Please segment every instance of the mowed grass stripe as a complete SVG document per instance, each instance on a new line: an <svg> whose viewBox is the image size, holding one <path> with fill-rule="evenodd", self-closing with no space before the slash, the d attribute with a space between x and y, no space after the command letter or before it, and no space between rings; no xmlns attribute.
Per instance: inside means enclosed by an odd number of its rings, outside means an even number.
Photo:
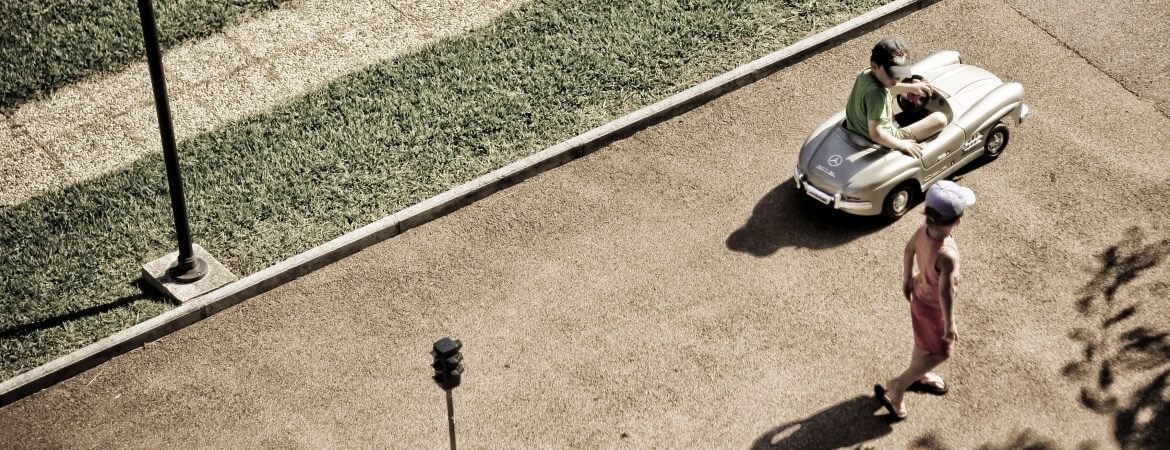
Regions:
<svg viewBox="0 0 1170 450"><path fill-rule="evenodd" d="M0 43L0 110L11 110L31 98L41 95L91 74L118 70L144 57L144 47L136 0L24 0L0 2L0 29L3 33ZM209 35L254 13L276 8L284 0L154 0L160 43L166 49L186 40Z"/></svg>
<svg viewBox="0 0 1170 450"><path fill-rule="evenodd" d="M194 238L238 274L247 275L487 172L706 79L879 4L876 0L797 2L758 0L707 0L630 2L619 6L604 0L553 0L529 4L501 17L489 26L343 78L296 101L181 143L182 161ZM8 377L165 310L168 304L134 297L138 291L127 283L137 277L141 261L173 250L171 215L161 157L152 155L123 170L0 211L0 265L5 272L0 311L0 376Z"/></svg>

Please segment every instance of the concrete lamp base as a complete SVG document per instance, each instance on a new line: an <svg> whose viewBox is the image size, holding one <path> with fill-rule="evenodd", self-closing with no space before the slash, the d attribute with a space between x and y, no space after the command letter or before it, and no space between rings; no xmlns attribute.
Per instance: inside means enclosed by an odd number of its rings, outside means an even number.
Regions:
<svg viewBox="0 0 1170 450"><path fill-rule="evenodd" d="M192 244L194 256L206 263L206 275L197 281L190 283L179 283L168 274L168 269L177 261L178 251L174 252L143 265L142 278L161 293L182 303L186 302L236 280L238 278L198 244Z"/></svg>

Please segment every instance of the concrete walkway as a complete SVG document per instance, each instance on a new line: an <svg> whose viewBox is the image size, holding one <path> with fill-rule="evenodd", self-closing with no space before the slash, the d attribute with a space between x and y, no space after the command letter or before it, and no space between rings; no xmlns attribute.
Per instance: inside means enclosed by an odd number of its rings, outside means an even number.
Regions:
<svg viewBox="0 0 1170 450"><path fill-rule="evenodd" d="M16 447L443 447L447 442L444 397L429 379L430 342L447 334L464 340L468 372L455 397L461 447L957 448L1049 442L1068 448L1151 448L1170 425L1167 390L1142 391L1170 360L1134 352L1125 338L1166 330L1170 268L1170 216L1170 168L1163 145L1170 140L1170 119L1000 0L948 0L789 68L746 88L322 269L0 410L0 441ZM793 191L790 176L799 145L820 119L839 109L874 40L892 32L906 36L918 55L958 48L966 61L1023 84L1034 114L999 160L965 174L960 182L976 190L980 200L956 233L963 256L963 278L957 310L960 339L956 355L941 371L953 390L945 397L911 396L909 420L894 425L878 417L870 387L903 367L912 348L906 307L898 289L901 249L921 220L917 213L889 226L829 213ZM1081 404L1117 395L1118 409L1093 412ZM1112 360L1110 385L1100 384L1101 358ZM1079 340L1100 340L1089 359ZM1132 317L1116 313L1134 305Z"/></svg>
<svg viewBox="0 0 1170 450"><path fill-rule="evenodd" d="M300 0L206 39L186 43L163 54L176 134L180 140L249 115L259 113L346 74L442 38L482 26L526 0ZM17 204L40 192L88 179L135 161L144 154L160 152L157 119L145 60L113 75L88 79L62 88L46 99L22 105L0 128L0 207Z"/></svg>
<svg viewBox="0 0 1170 450"><path fill-rule="evenodd" d="M1170 2L1163 0L1136 0L1120 2L1104 2L1088 0L1009 0L1013 7L1085 59L1112 77L1132 92L1153 103L1162 114L1170 117L1170 43L1164 38L1170 35Z"/></svg>

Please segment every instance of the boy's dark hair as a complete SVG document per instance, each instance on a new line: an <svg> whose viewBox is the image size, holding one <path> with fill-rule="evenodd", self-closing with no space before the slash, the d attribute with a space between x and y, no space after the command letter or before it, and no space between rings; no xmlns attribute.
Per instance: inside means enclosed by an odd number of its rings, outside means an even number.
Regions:
<svg viewBox="0 0 1170 450"><path fill-rule="evenodd" d="M925 214L927 223L931 225L944 226L952 225L962 217L962 214L951 217L945 217L944 214L929 206L926 206L924 213Z"/></svg>

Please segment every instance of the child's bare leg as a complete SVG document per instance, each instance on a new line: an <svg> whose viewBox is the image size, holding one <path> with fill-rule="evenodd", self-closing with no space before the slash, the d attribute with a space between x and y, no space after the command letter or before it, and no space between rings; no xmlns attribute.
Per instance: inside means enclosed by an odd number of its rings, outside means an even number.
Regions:
<svg viewBox="0 0 1170 450"><path fill-rule="evenodd" d="M944 381L942 377L932 371L933 372L928 372L917 380L922 382L922 383L935 385L940 387L944 385Z"/></svg>
<svg viewBox="0 0 1170 450"><path fill-rule="evenodd" d="M915 346L912 356L911 362L908 368L900 375L888 381L886 385L889 393L888 395L891 402L897 411L904 411L903 399L907 388L916 380L924 376L947 359L947 357L942 355L930 353Z"/></svg>
<svg viewBox="0 0 1170 450"><path fill-rule="evenodd" d="M929 371L915 381L942 386L943 378L932 371ZM910 361L911 364L921 351L917 346L913 346Z"/></svg>
<svg viewBox="0 0 1170 450"><path fill-rule="evenodd" d="M920 142L932 136L942 130L947 124L947 118L945 114L939 111L935 111L926 117L900 129L912 136L916 142Z"/></svg>
<svg viewBox="0 0 1170 450"><path fill-rule="evenodd" d="M945 383L942 377L932 371L929 371L917 380L929 384L933 384L941 387ZM919 353L925 352L916 346L912 346L912 354L910 360L911 364L914 359Z"/></svg>

